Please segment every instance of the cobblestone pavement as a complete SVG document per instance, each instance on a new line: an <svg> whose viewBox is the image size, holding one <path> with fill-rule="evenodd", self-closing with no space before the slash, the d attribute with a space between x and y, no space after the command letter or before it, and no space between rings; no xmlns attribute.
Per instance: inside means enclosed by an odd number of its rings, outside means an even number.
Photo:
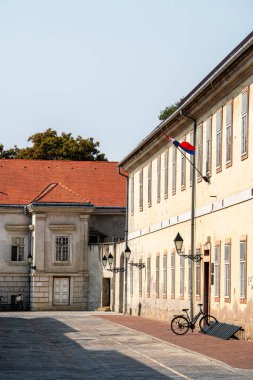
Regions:
<svg viewBox="0 0 253 380"><path fill-rule="evenodd" d="M195 353L190 352L146 334L119 325L98 317L100 313L76 312L18 312L14 313L0 313L0 380L32 380L117 379L190 379L237 379L244 380L253 379L253 371L233 368L227 365Z"/></svg>
<svg viewBox="0 0 253 380"><path fill-rule="evenodd" d="M101 317L112 322L117 323L122 325L153 336L159 339L161 339L171 344L174 344L181 347L223 362L235 368L248 369L253 369L253 342L251 341L231 339L229 340L225 340L203 334L199 334L198 329L196 329L193 334L190 329L186 335L180 336L173 333L170 327L170 322L157 321L142 317L131 316L122 314L114 315L110 313Z"/></svg>

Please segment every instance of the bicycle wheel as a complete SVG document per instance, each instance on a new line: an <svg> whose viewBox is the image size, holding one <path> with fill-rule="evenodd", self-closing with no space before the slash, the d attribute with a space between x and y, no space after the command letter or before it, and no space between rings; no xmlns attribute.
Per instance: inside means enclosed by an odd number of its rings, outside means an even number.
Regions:
<svg viewBox="0 0 253 380"><path fill-rule="evenodd" d="M218 322L216 318L210 315L205 315L200 319L199 324L200 329L204 334L206 329L206 328L213 324L218 323Z"/></svg>
<svg viewBox="0 0 253 380"><path fill-rule="evenodd" d="M184 335L189 329L189 324L187 318L183 316L175 316L171 322L171 328L174 333L178 335Z"/></svg>

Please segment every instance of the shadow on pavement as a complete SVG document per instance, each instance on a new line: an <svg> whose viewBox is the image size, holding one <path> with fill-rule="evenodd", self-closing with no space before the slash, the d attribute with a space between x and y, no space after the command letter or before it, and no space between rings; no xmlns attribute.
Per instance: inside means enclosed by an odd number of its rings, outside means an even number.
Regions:
<svg viewBox="0 0 253 380"><path fill-rule="evenodd" d="M168 376L162 373L162 369L157 371L132 358L112 349L108 351L108 344L106 344L106 337L101 338L104 342L104 349L97 350L96 345L100 344L99 337L81 334L81 336L76 335L75 338L80 341L80 344L66 335L78 334L78 330L73 329L67 325L53 318L46 317L38 318L31 318L1 317L0 322L0 379L27 380L31 379L35 380L78 379L122 379L132 377L136 379L171 379ZM87 349L81 346L89 342L89 348L92 343L94 339L94 349Z"/></svg>

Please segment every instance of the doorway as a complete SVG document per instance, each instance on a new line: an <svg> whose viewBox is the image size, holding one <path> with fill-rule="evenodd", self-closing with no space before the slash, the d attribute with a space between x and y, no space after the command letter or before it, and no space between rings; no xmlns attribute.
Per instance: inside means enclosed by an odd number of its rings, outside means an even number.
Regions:
<svg viewBox="0 0 253 380"><path fill-rule="evenodd" d="M110 278L103 278L103 282L102 299L102 306L110 306Z"/></svg>
<svg viewBox="0 0 253 380"><path fill-rule="evenodd" d="M210 291L210 274L209 261L205 261L207 262L204 262L204 298L203 302L204 306L204 312L208 314L209 314L209 309Z"/></svg>
<svg viewBox="0 0 253 380"><path fill-rule="evenodd" d="M67 276L66 278L62 277L63 278L54 278L53 297L53 305L69 305L69 279Z"/></svg>

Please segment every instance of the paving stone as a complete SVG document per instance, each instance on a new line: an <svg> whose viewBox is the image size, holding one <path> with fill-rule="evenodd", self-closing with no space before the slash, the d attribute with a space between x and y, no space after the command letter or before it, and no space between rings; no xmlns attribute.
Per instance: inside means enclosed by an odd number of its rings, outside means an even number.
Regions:
<svg viewBox="0 0 253 380"><path fill-rule="evenodd" d="M146 334L119 325L98 317L102 313L76 312L5 312L0 314L0 380L64 380L129 379L144 380L153 379L199 379L203 380L214 379L248 380L253 378L253 371L236 369L206 357L190 352Z"/></svg>

